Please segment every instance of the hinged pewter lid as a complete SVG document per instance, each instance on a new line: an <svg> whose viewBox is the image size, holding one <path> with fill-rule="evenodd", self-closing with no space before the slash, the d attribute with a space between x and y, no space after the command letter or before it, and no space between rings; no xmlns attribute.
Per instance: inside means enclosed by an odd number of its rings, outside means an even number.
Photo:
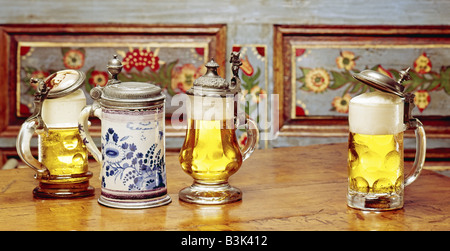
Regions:
<svg viewBox="0 0 450 251"><path fill-rule="evenodd" d="M400 79L397 81L383 74L376 71L370 70L365 70L357 74L354 74L353 77L359 81L364 83L380 91L391 93L404 98L405 96L404 90L405 88L401 83L406 80L410 79L409 73L410 67L404 71L400 71Z"/></svg>
<svg viewBox="0 0 450 251"><path fill-rule="evenodd" d="M68 95L79 89L79 88L84 82L85 78L85 74L81 71L69 69L70 70L62 70L54 73L49 76L43 80L41 79L31 78L29 83L37 85L37 89L34 95L34 109L33 114L25 121L35 121L36 125L35 129L38 131L44 129L48 128L42 118L42 112L43 106L45 99L54 99L63 97Z"/></svg>
<svg viewBox="0 0 450 251"><path fill-rule="evenodd" d="M111 77L106 86L93 88L90 93L91 97L99 102L103 106L117 108L133 108L138 109L150 106L164 102L165 98L161 88L151 83L143 82L122 82L117 78L122 69L122 65L121 60L117 59L117 55L114 55L113 59L109 60L108 65L108 71Z"/></svg>
<svg viewBox="0 0 450 251"><path fill-rule="evenodd" d="M44 82L50 89L47 96L48 99L59 98L65 96L75 91L81 87L85 80L85 74L81 71L70 69L65 69L67 70L62 70L54 73L47 77ZM31 82L37 82L40 80L32 79Z"/></svg>
<svg viewBox="0 0 450 251"><path fill-rule="evenodd" d="M228 94L234 95L240 92L240 80L238 74L239 66L242 64L239 60L239 53L233 52L230 62L233 68L233 76L230 83L229 83L219 75L217 71L220 66L212 59L204 66L208 69L206 73L195 80L193 84L193 87L186 91L186 93L191 95L208 96L225 96Z"/></svg>
<svg viewBox="0 0 450 251"><path fill-rule="evenodd" d="M412 113L413 108L415 107L414 100L415 95L412 93L404 93L405 88L401 83L405 81L411 79L409 73L410 67L405 70L400 71L400 77L398 81L395 80L387 76L376 71L370 70L365 70L357 74L354 74L353 77L358 80L380 91L389 93L394 94L400 97L404 100L404 123L407 124L415 123L416 120L413 118Z"/></svg>

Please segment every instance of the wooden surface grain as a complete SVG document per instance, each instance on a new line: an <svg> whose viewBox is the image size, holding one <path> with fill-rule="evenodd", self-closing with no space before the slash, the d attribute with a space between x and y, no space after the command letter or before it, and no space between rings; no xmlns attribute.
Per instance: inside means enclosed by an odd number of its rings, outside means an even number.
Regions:
<svg viewBox="0 0 450 251"><path fill-rule="evenodd" d="M169 205L156 208L133 210L115 209L102 206L96 202L100 192L99 165L93 162L90 168L94 175L90 184L96 188L95 196L81 199L34 199L31 192L38 182L33 178L33 170L26 168L0 171L0 230L251 230L424 230L450 230L450 178L425 169L416 182L406 188L404 209L386 212L366 212L346 207L347 172L346 163L347 153L347 144L332 144L298 147L258 150L246 161L238 172L230 178L230 183L243 191L243 200L235 203L216 206L195 205L178 201L178 191L192 183L192 178L183 172L179 165L177 155L169 154L166 159L168 190L173 201Z"/></svg>

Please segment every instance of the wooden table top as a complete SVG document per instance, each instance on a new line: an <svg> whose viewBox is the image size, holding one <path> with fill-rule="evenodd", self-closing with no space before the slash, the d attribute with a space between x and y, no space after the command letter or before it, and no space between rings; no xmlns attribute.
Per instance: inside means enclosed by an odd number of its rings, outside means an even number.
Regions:
<svg viewBox="0 0 450 251"><path fill-rule="evenodd" d="M246 161L238 172L230 178L230 184L243 190L243 200L231 204L211 206L189 204L178 200L178 191L192 183L192 178L183 172L178 162L177 155L168 155L166 159L168 187L169 194L173 201L169 205L146 209L117 209L101 206L97 202L100 192L99 165L93 162L90 168L94 175L90 182L96 189L94 197L75 199L34 199L31 192L38 183L33 177L34 173L30 168L23 168L0 171L0 230L199 230L247 230L251 231L282 230L450 230L450 178L425 169L419 178L405 190L405 204L403 209L385 212L367 212L349 208L346 204L347 176L346 160L348 147L344 144L332 144L298 147L258 150Z"/></svg>

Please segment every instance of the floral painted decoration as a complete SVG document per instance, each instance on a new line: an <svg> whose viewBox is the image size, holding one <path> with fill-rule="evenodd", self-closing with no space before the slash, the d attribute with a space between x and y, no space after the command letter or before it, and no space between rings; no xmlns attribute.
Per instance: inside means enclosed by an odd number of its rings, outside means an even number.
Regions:
<svg viewBox="0 0 450 251"><path fill-rule="evenodd" d="M243 132L239 137L238 142L240 148L243 149L245 146L247 142L248 137L247 132Z"/></svg>
<svg viewBox="0 0 450 251"><path fill-rule="evenodd" d="M242 66L241 64L240 68L244 74L248 76L252 76L254 72L253 66L251 64L248 59L248 57L249 56L245 55L245 59L243 59L241 60Z"/></svg>
<svg viewBox="0 0 450 251"><path fill-rule="evenodd" d="M347 93L342 97L335 97L332 102L333 109L338 112L341 113L348 113L349 108L349 104L350 100L352 97Z"/></svg>
<svg viewBox="0 0 450 251"><path fill-rule="evenodd" d="M423 112L424 109L427 108L431 100L431 98L429 94L426 90L419 90L414 93L415 97L414 98L414 104L416 105L420 112Z"/></svg>
<svg viewBox="0 0 450 251"><path fill-rule="evenodd" d="M413 66L416 73L423 74L430 72L431 70L432 65L430 59L428 58L426 53L424 52L414 61Z"/></svg>
<svg viewBox="0 0 450 251"><path fill-rule="evenodd" d="M316 93L320 93L326 90L330 83L330 78L328 72L322 68L316 68L306 72L305 80L304 78L306 88Z"/></svg>
<svg viewBox="0 0 450 251"><path fill-rule="evenodd" d="M159 63L159 58L153 51L149 51L145 49L135 49L132 51L128 51L122 62L125 71L129 72L132 68L136 68L139 72L144 70L144 68L148 67L153 71L154 71L158 70L160 66Z"/></svg>
<svg viewBox="0 0 450 251"><path fill-rule="evenodd" d="M335 61L338 69L343 69L343 71L327 70L320 68L315 68L299 67L303 75L295 80L301 83L300 90L315 93L323 93L328 90L334 90L343 89L342 95L334 98L331 102L332 107L331 110L340 113L348 113L348 105L352 95L357 95L369 91L373 91L374 89L354 79L352 75L361 71L356 68L356 60L360 58L350 51L341 51ZM413 67L410 71L411 80L403 82L405 88L404 92L413 92L416 96L414 101L420 112L422 112L427 108L431 101L429 92L443 90L448 95L450 95L450 66L442 66L439 72L432 71L432 61L424 51L422 54L417 57L413 63ZM400 72L396 70L386 69L380 65L376 65L369 69L377 71L391 78L395 79L399 78ZM306 49L296 49L296 55L301 55L305 54ZM296 112L296 114L301 114L301 112Z"/></svg>
<svg viewBox="0 0 450 251"><path fill-rule="evenodd" d="M140 45L129 46L125 43L103 47L93 46L78 47L75 40L71 48L67 44L41 47L19 45L18 52L18 62L20 62L19 79L20 86L17 90L19 96L17 100L20 107L16 114L21 117L31 116L33 109L33 97L36 91L36 86L30 85L31 77L44 78L57 71L65 69L75 69L84 72L86 76L82 89L88 97L92 87L106 85L110 77L105 66L105 59L113 55L118 55L122 62L123 68L117 79L123 82L147 82L152 83L160 87L168 98L178 93L182 93L189 89L193 80L199 76L204 69L203 65L210 55L209 43L193 43L187 42L182 44L153 42L149 44L139 42ZM48 60L40 60L46 55L51 55ZM167 103L170 109L171 104ZM150 48L150 44L155 47Z"/></svg>
<svg viewBox="0 0 450 251"><path fill-rule="evenodd" d="M267 92L264 87L267 80L264 77L267 71L266 64L267 59L266 56L266 47L261 45L235 45L231 48L233 52L240 52L240 60L242 64L239 66L240 70L241 88L240 99L241 109L258 123L261 123L259 110L261 103L267 99ZM240 127L237 133L239 146L243 148L247 141L247 133L244 127Z"/></svg>
<svg viewBox="0 0 450 251"><path fill-rule="evenodd" d="M90 73L89 81L88 79L90 85L94 86L92 87L99 86L103 87L107 84L109 77L107 72L94 70Z"/></svg>
<svg viewBox="0 0 450 251"><path fill-rule="evenodd" d="M338 67L338 68L348 70L348 71L352 70L355 66L356 65L355 60L357 60L353 52L349 51L341 51L340 54L340 56L336 58L336 63Z"/></svg>
<svg viewBox="0 0 450 251"><path fill-rule="evenodd" d="M184 64L184 65L176 67L174 67L172 71L171 88L176 92L180 93L184 93L189 89L192 87L194 80L198 78L204 74L206 72L205 67L201 66L202 67L197 67L192 64Z"/></svg>
<svg viewBox="0 0 450 251"><path fill-rule="evenodd" d="M75 49L66 48L62 48L64 66L69 69L73 69L77 70L83 67L85 60L85 51L83 48Z"/></svg>
<svg viewBox="0 0 450 251"><path fill-rule="evenodd" d="M170 62L163 62L158 55L159 47L153 51L147 48L130 48L129 51L117 51L118 54L123 56L123 60L122 62L124 71L118 76L119 80L125 82L133 81L140 82L150 82L159 86L169 94L172 96L178 93L183 93L191 87L194 80L205 73L206 71L202 65L198 66L189 63L178 66L179 60L175 60ZM99 71L93 66L86 72L87 78L85 84L87 92L95 86L103 86L107 84L108 77L107 73L103 71ZM194 52L200 56L204 53L204 48L195 48Z"/></svg>
<svg viewBox="0 0 450 251"><path fill-rule="evenodd" d="M156 152L157 146L156 142L149 148L147 152L138 152L135 143L127 141L128 137L121 137L115 132L113 128L109 128L103 137L104 141L102 141L102 154L108 158L103 157L105 171L106 173L106 177L115 177L114 180L119 181L128 186L128 191L151 190L160 187L165 187L164 178L160 175L165 169L164 155L161 152L161 148ZM102 177L102 187L105 187L105 177Z"/></svg>

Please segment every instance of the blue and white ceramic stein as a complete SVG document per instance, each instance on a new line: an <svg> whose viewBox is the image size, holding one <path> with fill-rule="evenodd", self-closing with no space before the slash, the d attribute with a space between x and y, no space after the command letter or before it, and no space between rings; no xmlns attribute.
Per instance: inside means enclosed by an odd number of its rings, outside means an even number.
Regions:
<svg viewBox="0 0 450 251"><path fill-rule="evenodd" d="M79 131L88 149L96 160L102 165L101 176L101 194L97 202L103 205L118 208L147 208L169 204L172 200L167 193L167 186L165 160L165 97L158 86L143 82L121 82L116 78L122 67L121 63L115 55L108 63L108 70L112 77L105 87L96 87L91 90L90 95L95 100L93 104L85 107L82 111L79 118ZM101 119L101 153L97 148L88 131L88 119L91 114Z"/></svg>

